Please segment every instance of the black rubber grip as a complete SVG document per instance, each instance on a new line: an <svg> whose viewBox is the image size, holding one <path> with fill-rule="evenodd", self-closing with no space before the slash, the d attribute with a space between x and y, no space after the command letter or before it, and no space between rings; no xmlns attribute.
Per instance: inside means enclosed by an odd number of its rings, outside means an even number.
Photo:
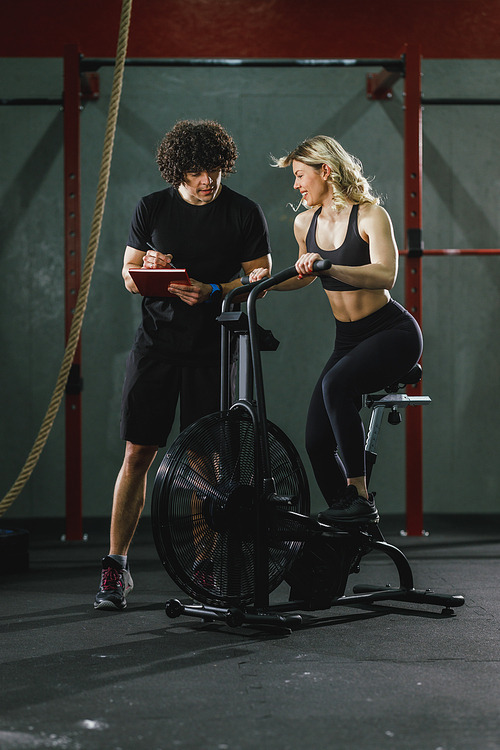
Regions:
<svg viewBox="0 0 500 750"><path fill-rule="evenodd" d="M313 271L318 272L320 272L325 271L330 269L332 264L329 260L318 260L320 261L315 261L313 265Z"/></svg>

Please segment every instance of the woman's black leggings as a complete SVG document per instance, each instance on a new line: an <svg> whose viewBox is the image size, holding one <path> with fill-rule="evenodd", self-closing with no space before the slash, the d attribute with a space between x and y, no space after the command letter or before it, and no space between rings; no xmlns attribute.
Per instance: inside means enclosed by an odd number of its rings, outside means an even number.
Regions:
<svg viewBox="0 0 500 750"><path fill-rule="evenodd" d="M340 490L346 486L346 478L364 476L366 471L365 456L365 431L359 412L362 405L362 395L380 390L407 374L418 361L422 352L422 335L416 320L397 301L391 300L383 308L360 320L352 322L336 321L336 337L334 351L327 363L313 392L306 425L306 447L318 485L326 501L330 504Z"/></svg>

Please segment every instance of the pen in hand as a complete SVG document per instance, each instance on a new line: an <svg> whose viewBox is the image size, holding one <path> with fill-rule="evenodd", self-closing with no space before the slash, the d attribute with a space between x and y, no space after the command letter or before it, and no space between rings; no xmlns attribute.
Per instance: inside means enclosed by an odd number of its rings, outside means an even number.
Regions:
<svg viewBox="0 0 500 750"><path fill-rule="evenodd" d="M147 246L155 252L160 252L156 250L156 249L151 243L147 242L146 241ZM177 268L170 262L169 267L173 269Z"/></svg>

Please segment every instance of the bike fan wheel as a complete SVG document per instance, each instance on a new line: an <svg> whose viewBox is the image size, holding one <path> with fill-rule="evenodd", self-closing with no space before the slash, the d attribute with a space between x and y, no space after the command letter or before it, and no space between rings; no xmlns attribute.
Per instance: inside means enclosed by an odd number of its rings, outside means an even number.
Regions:
<svg viewBox="0 0 500 750"><path fill-rule="evenodd" d="M233 409L202 418L182 432L167 452L158 470L153 487L152 518L155 543L162 563L171 577L184 592L198 601L208 604L226 606L253 603L255 594L254 571L255 536L253 531L255 502L263 490L255 485L256 451L254 426L251 416L242 409ZM299 500L292 510L309 515L309 493L306 475L300 457L291 442L276 425L267 423L272 475L277 496L296 496ZM287 519L277 521L269 535L268 581L270 593L281 583L303 545L293 537L298 523Z"/></svg>

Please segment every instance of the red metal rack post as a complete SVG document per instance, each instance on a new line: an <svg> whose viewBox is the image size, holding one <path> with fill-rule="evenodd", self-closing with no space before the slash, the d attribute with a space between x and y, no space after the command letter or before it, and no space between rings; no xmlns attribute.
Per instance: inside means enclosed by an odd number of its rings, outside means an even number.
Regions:
<svg viewBox="0 0 500 750"><path fill-rule="evenodd" d="M64 47L64 199L65 263L65 337L67 342L73 317L81 279L80 150L80 114L81 106L80 55L77 45L71 44ZM83 539L82 528L82 463L81 344L79 341L66 387L65 410L66 494L66 541Z"/></svg>
<svg viewBox="0 0 500 750"><path fill-rule="evenodd" d="M406 44L405 49L405 122L404 132L405 140L405 225L406 246L408 254L405 260L405 305L422 326L422 253L423 249L422 234L422 145L421 74L421 52L419 44ZM423 422L422 409L417 407L406 409L406 534L413 536L423 535ZM412 395L422 395L422 383L410 387Z"/></svg>

